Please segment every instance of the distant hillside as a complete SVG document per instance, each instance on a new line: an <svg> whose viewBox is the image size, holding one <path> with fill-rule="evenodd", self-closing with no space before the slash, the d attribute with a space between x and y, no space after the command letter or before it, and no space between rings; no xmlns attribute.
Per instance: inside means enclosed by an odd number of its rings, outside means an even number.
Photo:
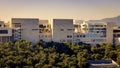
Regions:
<svg viewBox="0 0 120 68"><path fill-rule="evenodd" d="M99 20L90 20L86 22L112 22L117 24L115 25L120 25L120 16L116 16L118 17L106 18Z"/></svg>

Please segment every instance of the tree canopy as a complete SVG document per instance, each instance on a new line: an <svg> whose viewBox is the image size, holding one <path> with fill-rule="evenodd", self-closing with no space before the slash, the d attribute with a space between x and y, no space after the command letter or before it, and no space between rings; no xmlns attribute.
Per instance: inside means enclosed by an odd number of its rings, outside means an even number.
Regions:
<svg viewBox="0 0 120 68"><path fill-rule="evenodd" d="M111 59L115 60L119 65L120 63L120 45L107 44L103 44L95 46L92 46L84 44L66 43L47 42L41 41L37 42L35 45L31 45L31 43L27 41L23 40L19 40L21 41L11 42L0 43L0 68L33 68L88 68L88 65L87 60L96 60L107 59Z"/></svg>

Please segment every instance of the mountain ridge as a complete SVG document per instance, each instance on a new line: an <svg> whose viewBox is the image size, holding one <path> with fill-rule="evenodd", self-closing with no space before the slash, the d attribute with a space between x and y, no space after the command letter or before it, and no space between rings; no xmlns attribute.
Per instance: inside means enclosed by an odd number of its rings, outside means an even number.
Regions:
<svg viewBox="0 0 120 68"><path fill-rule="evenodd" d="M92 22L96 23L101 22L112 22L116 24L116 25L120 25L120 14L119 16L108 18L104 18L100 20L90 20L86 22L91 23L89 22L93 23Z"/></svg>

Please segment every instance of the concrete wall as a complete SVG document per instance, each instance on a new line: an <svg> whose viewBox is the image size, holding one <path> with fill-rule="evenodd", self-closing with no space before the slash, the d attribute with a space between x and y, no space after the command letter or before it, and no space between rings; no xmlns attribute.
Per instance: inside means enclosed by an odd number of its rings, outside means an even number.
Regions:
<svg viewBox="0 0 120 68"><path fill-rule="evenodd" d="M53 19L52 23L51 21L52 33L52 40L56 42L71 42L69 41L73 42L73 30L74 28L73 23L73 19ZM67 37L70 36L69 38Z"/></svg>
<svg viewBox="0 0 120 68"><path fill-rule="evenodd" d="M39 20L37 19L33 19L19 18L13 18L12 21L12 23L21 23L21 27L20 27L22 31L21 32L22 40L26 40L31 42L34 43L34 42L39 41L39 29L38 31L39 27Z"/></svg>
<svg viewBox="0 0 120 68"><path fill-rule="evenodd" d="M107 35L106 40L107 38L107 43L113 43L113 31L114 23L110 22L107 22Z"/></svg>

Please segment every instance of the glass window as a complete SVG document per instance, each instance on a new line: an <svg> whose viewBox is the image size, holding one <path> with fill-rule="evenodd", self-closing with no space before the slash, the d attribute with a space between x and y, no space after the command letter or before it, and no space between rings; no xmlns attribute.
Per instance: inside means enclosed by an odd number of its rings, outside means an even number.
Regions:
<svg viewBox="0 0 120 68"><path fill-rule="evenodd" d="M76 36L79 37L79 35Z"/></svg>
<svg viewBox="0 0 120 68"><path fill-rule="evenodd" d="M69 38L69 35L66 37Z"/></svg>
<svg viewBox="0 0 120 68"><path fill-rule="evenodd" d="M82 36L85 37L85 35Z"/></svg>
<svg viewBox="0 0 120 68"><path fill-rule="evenodd" d="M116 33L120 32L120 30L113 30L114 33Z"/></svg>
<svg viewBox="0 0 120 68"><path fill-rule="evenodd" d="M64 29L60 29L60 31L64 31Z"/></svg>
<svg viewBox="0 0 120 68"><path fill-rule="evenodd" d="M72 38L72 36L69 37Z"/></svg>
<svg viewBox="0 0 120 68"><path fill-rule="evenodd" d="M71 35L67 35L67 38L72 38L72 36Z"/></svg>
<svg viewBox="0 0 120 68"><path fill-rule="evenodd" d="M8 30L0 30L0 34L8 34Z"/></svg>
<svg viewBox="0 0 120 68"><path fill-rule="evenodd" d="M46 28L46 26L41 24L40 23L39 28Z"/></svg>

